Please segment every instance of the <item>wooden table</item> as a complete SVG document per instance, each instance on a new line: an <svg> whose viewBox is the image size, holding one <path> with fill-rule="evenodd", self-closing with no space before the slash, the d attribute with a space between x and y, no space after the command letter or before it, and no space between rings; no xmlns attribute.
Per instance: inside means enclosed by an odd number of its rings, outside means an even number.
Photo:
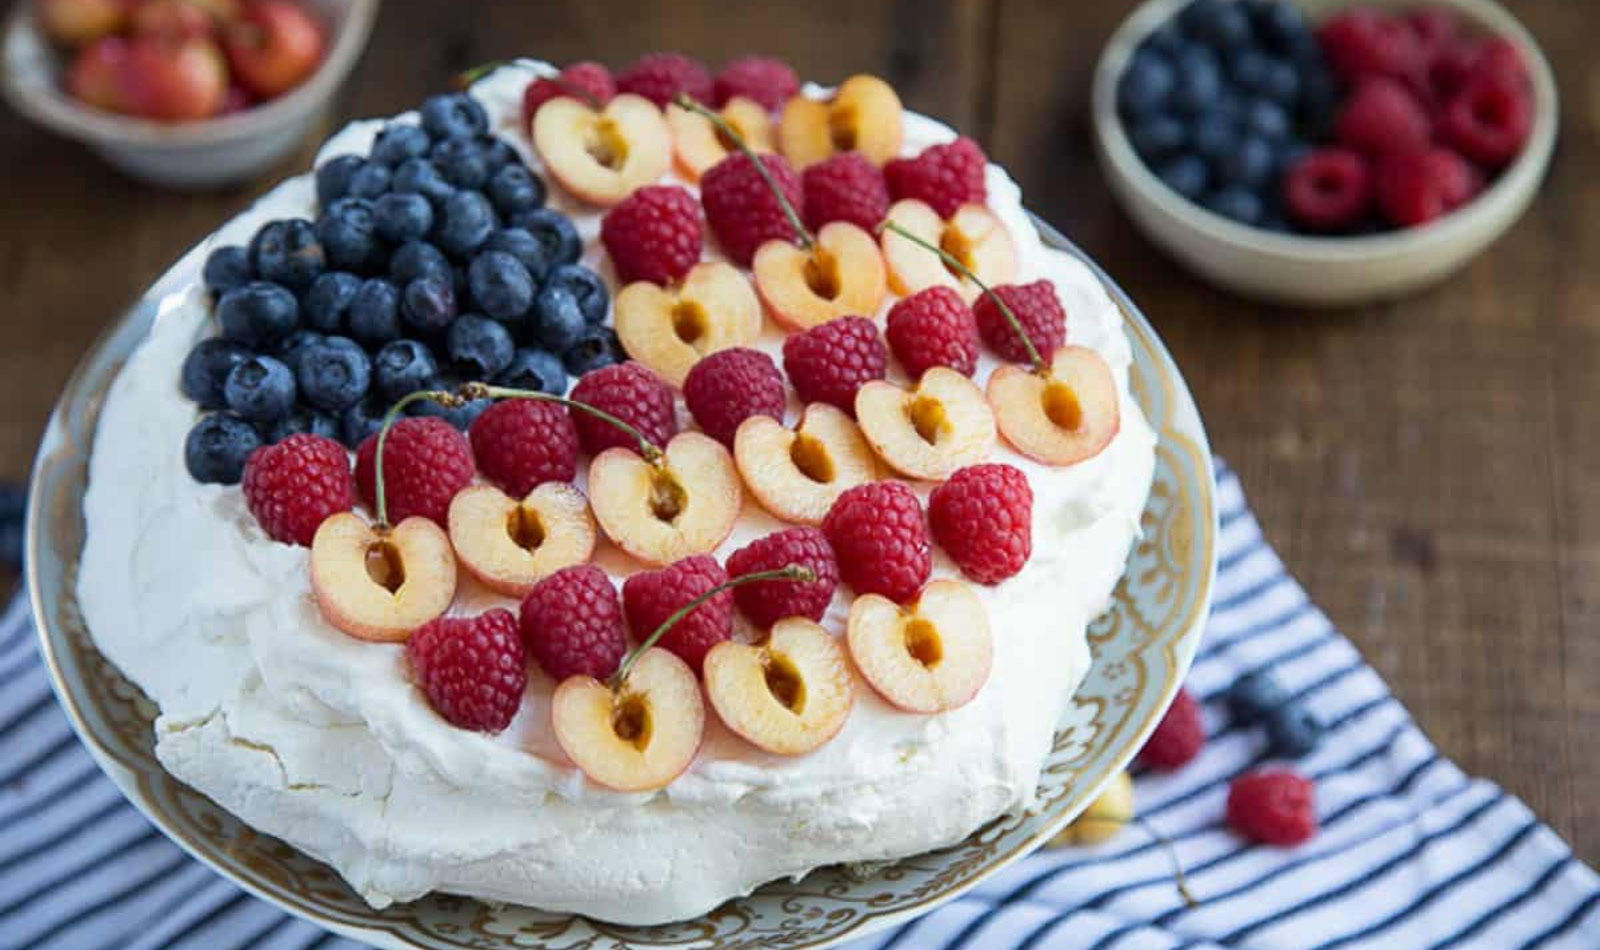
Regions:
<svg viewBox="0 0 1600 950"><path fill-rule="evenodd" d="M1092 159L1086 98L1095 55L1131 3L1064 3L1054 0L814 0L791 11L739 0L683 0L669 5L597 0L521 4L475 0L389 0L365 58L339 100L329 123L407 109L468 65L529 52L558 62L597 57L618 65L651 48L682 49L716 63L753 49L778 53L818 80L871 70L891 80L910 107L945 118L977 137L1022 183L1031 207L1089 249L1144 307L1185 370L1217 448L1238 469L1269 537L1335 623L1355 640L1449 757L1521 795L1593 864L1600 859L1600 464L1600 81L1593 50L1600 9L1570 0L1523 0L1509 4L1545 45L1564 91L1563 141L1549 180L1532 210L1496 247L1440 289L1401 304L1319 315L1255 305L1209 289L1153 250L1111 201ZM6 308L0 378L8 381L0 421L0 477L24 476L43 422L67 373L105 324L182 251L276 179L307 165L311 151L249 186L200 196L165 193L118 178L77 146L50 137L0 110L0 285Z"/></svg>

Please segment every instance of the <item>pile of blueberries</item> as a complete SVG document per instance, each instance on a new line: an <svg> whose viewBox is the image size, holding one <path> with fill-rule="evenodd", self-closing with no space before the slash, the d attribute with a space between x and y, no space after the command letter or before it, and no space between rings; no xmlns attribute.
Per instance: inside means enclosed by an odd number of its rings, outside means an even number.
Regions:
<svg viewBox="0 0 1600 950"><path fill-rule="evenodd" d="M352 448L378 429L390 405L410 392L473 380L563 394L568 378L622 359L615 332L604 324L610 296L600 277L579 263L583 242L569 218L544 206L547 190L507 142L491 134L485 110L466 94L435 96L422 105L420 124L394 121L379 131L368 156L337 156L316 169L318 219L277 219L260 228L247 247L223 246L208 256L203 275L221 332L197 344L182 364L181 387L206 411L188 435L184 458L196 481L235 484L251 451L297 431L332 436ZM409 409L441 416L464 429L488 402L447 410L424 400Z"/></svg>
<svg viewBox="0 0 1600 950"><path fill-rule="evenodd" d="M1141 44L1120 78L1118 106L1134 149L1164 183L1182 196L1241 223L1285 232L1291 229L1282 207L1282 176L1309 148L1308 142L1325 139L1340 101L1338 85L1300 8L1286 0L1194 0Z"/></svg>

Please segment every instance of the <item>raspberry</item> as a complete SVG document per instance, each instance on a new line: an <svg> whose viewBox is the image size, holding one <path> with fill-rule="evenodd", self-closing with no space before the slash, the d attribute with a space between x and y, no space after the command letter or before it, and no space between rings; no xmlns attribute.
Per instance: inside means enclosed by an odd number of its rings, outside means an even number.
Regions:
<svg viewBox="0 0 1600 950"><path fill-rule="evenodd" d="M1366 79L1381 77L1405 83L1414 88L1420 88L1426 66L1426 51L1416 32L1406 21L1371 9L1358 8L1328 19L1317 31L1317 38L1325 55L1337 74L1353 87Z"/></svg>
<svg viewBox="0 0 1600 950"><path fill-rule="evenodd" d="M710 354L695 364L685 379L683 393L688 410L704 432L731 448L739 425L746 419L756 415L765 415L782 422L786 403L783 376L769 356L762 352L746 348L729 348Z"/></svg>
<svg viewBox="0 0 1600 950"><path fill-rule="evenodd" d="M902 603L913 599L931 574L931 544L919 500L903 482L879 481L853 487L838 496L825 518L821 527L834 551L841 577L858 595L876 593Z"/></svg>
<svg viewBox="0 0 1600 950"><path fill-rule="evenodd" d="M1309 840L1317 830L1313 785L1310 781L1287 769L1264 769L1241 776L1233 781L1229 790L1226 809L1227 823L1245 837L1273 845L1295 845Z"/></svg>
<svg viewBox="0 0 1600 950"><path fill-rule="evenodd" d="M558 681L570 676L585 675L602 680L615 672L627 650L620 599L606 572L593 565L585 564L564 568L539 581L523 599L520 611L521 637L531 655L545 673Z"/></svg>
<svg viewBox="0 0 1600 950"><path fill-rule="evenodd" d="M338 442L323 436L300 432L275 444L257 449L246 459L242 479L242 489L249 509L268 536L279 542L309 546L320 524L331 515L352 509L353 501L348 453Z"/></svg>
<svg viewBox="0 0 1600 950"><path fill-rule="evenodd" d="M1529 80L1527 66L1520 50L1512 40L1502 36L1496 36L1485 41L1475 50L1470 78L1486 78L1502 82L1516 90L1525 91Z"/></svg>
<svg viewBox="0 0 1600 950"><path fill-rule="evenodd" d="M914 159L893 159L884 164L883 172L890 192L896 200L916 199L926 202L942 218L949 218L963 203L983 203L986 199L986 158L976 142L964 136L950 143L928 147Z"/></svg>
<svg viewBox="0 0 1600 950"><path fill-rule="evenodd" d="M804 218L808 227L816 231L831 221L847 221L871 232L886 215L889 204L889 194L882 174L862 153L850 151L839 153L821 162L809 166L802 172L802 187L804 198Z"/></svg>
<svg viewBox="0 0 1600 950"><path fill-rule="evenodd" d="M642 281L665 285L681 279L700 258L702 246L702 218L699 204L687 190L679 186L655 185L640 188L605 214L601 224L601 239L623 283Z"/></svg>
<svg viewBox="0 0 1600 950"><path fill-rule="evenodd" d="M608 69L602 64L585 61L571 64L561 70L557 78L539 78L530 83L523 93L522 112L525 129L536 113L539 107L550 100L562 96L572 96L579 99L592 98L596 104L603 105L616 95L616 87Z"/></svg>
<svg viewBox="0 0 1600 950"><path fill-rule="evenodd" d="M1364 219L1371 201L1369 165L1360 153L1338 148L1329 148L1309 152L1291 167L1284 179L1284 198L1288 213L1298 224L1314 232L1335 232L1355 226Z"/></svg>
<svg viewBox="0 0 1600 950"><path fill-rule="evenodd" d="M400 419L389 432L385 442L384 471L387 517L395 525L413 515L426 517L443 527L447 526L449 505L454 496L471 481L476 469L467 438L441 417L427 416ZM357 451L356 480L362 497L369 505L376 506L375 479L377 443L381 433L374 433L361 443Z"/></svg>
<svg viewBox="0 0 1600 950"><path fill-rule="evenodd" d="M1335 135L1340 144L1373 156L1427 146L1431 133L1429 118L1415 96L1399 83L1388 79L1372 79L1362 84L1347 101L1335 122Z"/></svg>
<svg viewBox="0 0 1600 950"><path fill-rule="evenodd" d="M521 704L527 678L523 645L518 636L517 619L510 611L502 608L488 611L476 617L441 617L418 628L405 644L416 682L435 711L456 727L481 732L500 732L510 724Z"/></svg>
<svg viewBox="0 0 1600 950"><path fill-rule="evenodd" d="M637 429L657 447L663 447L678 430L673 394L665 382L641 364L629 361L596 369L583 376L570 392L570 398L615 416ZM611 446L638 450L638 444L630 435L608 422L578 409L571 409L570 413L580 444L587 453L594 456Z"/></svg>
<svg viewBox="0 0 1600 950"><path fill-rule="evenodd" d="M642 642L675 612L728 579L722 567L710 555L696 555L676 562L661 570L642 572L629 577L623 585L624 612L635 639ZM662 636L657 645L677 655L699 673L706 653L713 645L731 638L732 593L725 590L717 594L679 620Z"/></svg>
<svg viewBox="0 0 1600 950"><path fill-rule="evenodd" d="M1427 76L1430 99L1436 105L1450 103L1465 87L1477 66L1480 47L1474 42L1462 41L1454 43L1434 52L1429 62Z"/></svg>
<svg viewBox="0 0 1600 950"><path fill-rule="evenodd" d="M889 347L912 378L919 378L928 368L946 366L971 377L976 370L979 339L973 311L952 288L932 287L896 302L887 315L885 336Z"/></svg>
<svg viewBox="0 0 1600 950"><path fill-rule="evenodd" d="M865 382L886 377L887 350L872 321L864 317L850 316L836 319L787 338L783 348L784 369L803 402L827 402L854 416L855 394Z"/></svg>
<svg viewBox="0 0 1600 950"><path fill-rule="evenodd" d="M803 617L820 622L831 602L839 577L838 563L824 533L815 527L803 526L779 531L754 541L730 555L727 560L727 573L734 577L767 570L776 570L794 564L810 567L817 579L809 582L781 581L761 581L739 586L732 591L734 599L741 611L757 626L766 628L787 617Z"/></svg>
<svg viewBox="0 0 1600 950"><path fill-rule="evenodd" d="M629 68L615 78L618 92L638 94L664 108L681 92L700 102L709 103L712 98L712 78L704 65L682 54L661 52L643 55Z"/></svg>
<svg viewBox="0 0 1600 950"><path fill-rule="evenodd" d="M799 82L794 70L781 60L772 57L748 56L731 61L717 74L714 84L714 100L718 108L724 107L730 98L741 96L755 101L769 111L775 111L798 92Z"/></svg>
<svg viewBox="0 0 1600 950"><path fill-rule="evenodd" d="M1024 473L1007 464L981 464L960 469L932 492L927 506L932 536L970 579L991 586L1019 573L1031 555L1031 515L1033 494Z"/></svg>
<svg viewBox="0 0 1600 950"><path fill-rule="evenodd" d="M577 435L567 410L555 404L524 399L508 399L489 407L471 424L468 434L479 472L516 499L525 496L540 484L552 481L570 482L576 475Z"/></svg>
<svg viewBox="0 0 1600 950"><path fill-rule="evenodd" d="M1478 188L1473 168L1459 155L1447 149L1433 148L1388 156L1377 165L1376 192L1379 206L1390 223L1402 228L1420 225L1438 218L1470 200Z"/></svg>
<svg viewBox="0 0 1600 950"><path fill-rule="evenodd" d="M1008 306L1042 358L1048 362L1052 353L1064 343L1066 334L1066 316L1052 284L1046 279L1023 285L1005 285L993 288L994 293ZM1009 321L988 294L982 294L976 302L973 311L978 330L985 343L1002 359L1020 363L1030 361L1026 348Z"/></svg>
<svg viewBox="0 0 1600 950"><path fill-rule="evenodd" d="M733 152L704 174L700 183L702 205L710 228L731 259L741 266L748 267L757 249L768 240L795 240L795 232L776 197L750 159L741 152ZM799 178L786 160L777 154L760 155L761 161L792 207L799 208L803 202Z"/></svg>
<svg viewBox="0 0 1600 950"><path fill-rule="evenodd" d="M1458 34L1458 23L1454 14L1444 7L1425 7L1406 14L1404 19L1419 43L1423 56L1431 56L1439 51L1447 48L1455 42Z"/></svg>
<svg viewBox="0 0 1600 950"><path fill-rule="evenodd" d="M1518 87L1491 75L1475 75L1466 87L1446 108L1441 118L1440 131L1442 141L1462 153L1465 157L1491 169L1499 169L1510 163L1520 152L1530 133L1532 121L1532 107L1527 93Z"/></svg>
<svg viewBox="0 0 1600 950"><path fill-rule="evenodd" d="M1186 688L1180 688L1171 705L1138 754L1140 761L1151 768L1163 771L1175 770L1193 759L1204 745L1206 736L1199 705Z"/></svg>

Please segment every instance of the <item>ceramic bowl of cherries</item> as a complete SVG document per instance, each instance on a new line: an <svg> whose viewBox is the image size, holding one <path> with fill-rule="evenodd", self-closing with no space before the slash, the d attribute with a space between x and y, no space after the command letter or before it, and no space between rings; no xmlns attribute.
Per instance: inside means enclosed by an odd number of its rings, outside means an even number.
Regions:
<svg viewBox="0 0 1600 950"><path fill-rule="evenodd" d="M1094 94L1096 145L1114 192L1141 230L1186 265L1219 286L1251 297L1304 305L1350 305L1404 295L1435 283L1473 258L1516 221L1536 192L1554 147L1558 112L1555 85L1545 58L1521 23L1490 0L1455 0L1426 4L1310 0L1151 0L1133 13L1110 42L1097 70Z"/></svg>

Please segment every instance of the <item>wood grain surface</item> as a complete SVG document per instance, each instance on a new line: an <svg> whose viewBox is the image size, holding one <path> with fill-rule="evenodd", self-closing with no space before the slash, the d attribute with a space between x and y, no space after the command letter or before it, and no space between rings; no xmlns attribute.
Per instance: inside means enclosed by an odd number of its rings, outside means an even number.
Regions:
<svg viewBox="0 0 1600 950"><path fill-rule="evenodd" d="M624 63L648 49L683 49L715 64L747 51L770 51L791 60L804 76L833 81L858 70L884 74L912 108L943 117L972 134L1021 182L1031 207L1082 244L1125 286L1163 335L1195 392L1216 448L1238 471L1269 537L1314 598L1378 668L1448 756L1521 796L1591 863L1600 863L1600 383L1600 74L1594 55L1600 5L1572 0L1512 0L1508 4L1547 49L1563 93L1563 136L1551 174L1532 210L1490 251L1438 289L1401 303L1335 313L1306 313L1254 304L1210 289L1157 253L1113 203L1092 160L1087 100L1094 57L1132 2L1062 3L1057 0L820 0L784 5L737 0L500 2L489 0L387 0L369 50L324 125L407 109L465 66L518 54ZM312 148L250 185L206 194L169 194L118 177L79 146L54 138L0 109L0 380L0 477L24 477L47 412L71 368L100 331L175 257L276 179L305 167Z"/></svg>

